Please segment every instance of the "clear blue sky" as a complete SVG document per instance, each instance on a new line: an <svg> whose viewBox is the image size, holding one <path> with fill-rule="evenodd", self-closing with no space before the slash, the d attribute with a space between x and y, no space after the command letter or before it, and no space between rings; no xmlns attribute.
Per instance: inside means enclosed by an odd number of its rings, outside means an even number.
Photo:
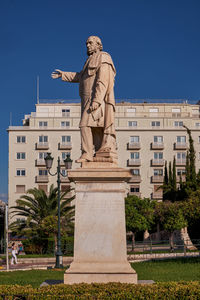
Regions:
<svg viewBox="0 0 200 300"><path fill-rule="evenodd" d="M101 37L105 51L111 54L117 70L115 89L116 98L179 98L200 99L200 0L126 0L122 1L112 0L91 1L87 0L74 1L60 0L36 0L32 1L22 0L0 0L0 98L1 102L0 135L1 150L0 155L0 198L7 193L8 141L6 130L9 124L10 112L12 112L12 125L20 125L24 115L35 110L36 96L36 76L40 75L40 97L54 99L58 98L71 99L78 99L78 86L51 80L50 74L55 67L62 70L79 71L82 67L86 58L85 41L89 35L97 35Z"/></svg>

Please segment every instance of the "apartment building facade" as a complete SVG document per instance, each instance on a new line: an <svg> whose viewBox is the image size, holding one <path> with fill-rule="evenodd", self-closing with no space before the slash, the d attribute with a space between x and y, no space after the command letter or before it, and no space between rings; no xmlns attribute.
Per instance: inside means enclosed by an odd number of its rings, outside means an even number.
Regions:
<svg viewBox="0 0 200 300"><path fill-rule="evenodd" d="M164 167L165 161L173 161L174 155L176 159L176 163L177 181L181 173L184 178L186 158L188 146L188 137L184 125L191 129L196 153L196 163L197 171L200 167L200 117L199 105L188 104L185 100L183 103L146 103L122 102L116 104L116 116L115 121L117 136L117 140L119 163L120 167L131 169L133 175L128 185L129 193L158 200L162 200L162 191L157 189L163 183ZM8 128L9 138L9 207L15 205L15 201L30 188L36 187L44 189L47 193L51 184L56 185L56 178L49 176L45 167L45 163L44 159L47 152L51 152L54 159L52 171L56 171L57 161L58 155L61 159L62 173L66 174L63 161L68 153L73 161L72 169L81 166L74 161L81 155L79 126L80 116L80 103L63 103L63 101L55 103L41 103L36 105L36 111L30 114L25 116L22 126L11 126ZM63 191L70 185L69 180L65 177L61 176L61 190Z"/></svg>

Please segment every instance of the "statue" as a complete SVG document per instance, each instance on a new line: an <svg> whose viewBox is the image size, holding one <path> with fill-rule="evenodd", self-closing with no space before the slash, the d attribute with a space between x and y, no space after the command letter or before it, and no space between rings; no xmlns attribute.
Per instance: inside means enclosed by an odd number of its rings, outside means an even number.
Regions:
<svg viewBox="0 0 200 300"><path fill-rule="evenodd" d="M113 92L114 83L114 79L116 72L111 56L107 53L102 51L102 43L99 37L95 36L91 36L86 40L87 53L88 57L81 72L66 72L56 69L51 75L53 79L60 78L64 81L79 83L79 93L81 100L81 119L79 124L81 135L81 144L82 154L80 158L75 161L80 163L92 161L117 162L116 141L116 137L114 119L115 107L114 90Z"/></svg>

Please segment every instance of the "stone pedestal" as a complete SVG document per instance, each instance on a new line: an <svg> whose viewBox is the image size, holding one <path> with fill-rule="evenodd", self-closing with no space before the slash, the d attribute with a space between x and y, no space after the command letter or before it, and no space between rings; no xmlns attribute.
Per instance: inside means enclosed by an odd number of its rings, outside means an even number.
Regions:
<svg viewBox="0 0 200 300"><path fill-rule="evenodd" d="M90 163L86 164L79 169L69 171L68 175L70 180L75 182L76 186L76 202L75 227L74 261L64 275L64 283L67 284L79 283L83 282L88 283L96 282L101 283L114 282L133 283L137 283L137 274L131 267L127 260L126 247L125 215L124 206L124 198L126 194L126 188L125 183L131 176L129 170L118 168L113 166L109 169L102 164L98 164L99 169L95 169Z"/></svg>

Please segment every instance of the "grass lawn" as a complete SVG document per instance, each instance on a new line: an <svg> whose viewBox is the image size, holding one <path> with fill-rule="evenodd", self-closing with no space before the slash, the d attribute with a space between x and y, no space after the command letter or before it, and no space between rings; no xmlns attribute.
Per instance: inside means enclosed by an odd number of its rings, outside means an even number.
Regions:
<svg viewBox="0 0 200 300"><path fill-rule="evenodd" d="M156 281L178 281L182 280L189 281L200 280L200 257L198 258L188 258L174 259L159 261L140 262L131 264L138 274L139 280L150 279ZM0 285L7 284L13 285L16 284L21 285L25 285L29 284L34 287L38 287L43 282L48 279L63 280L64 269L60 271L52 270L32 270L30 271L22 271L4 272L0 272Z"/></svg>
<svg viewBox="0 0 200 300"><path fill-rule="evenodd" d="M169 281L178 281L182 280L189 281L195 281L200 280L200 257L195 258L181 258L177 259L157 260L145 262L133 263L130 265L137 271L139 280L145 280L143 279L149 280L151 279L157 282L160 281L164 282Z"/></svg>

